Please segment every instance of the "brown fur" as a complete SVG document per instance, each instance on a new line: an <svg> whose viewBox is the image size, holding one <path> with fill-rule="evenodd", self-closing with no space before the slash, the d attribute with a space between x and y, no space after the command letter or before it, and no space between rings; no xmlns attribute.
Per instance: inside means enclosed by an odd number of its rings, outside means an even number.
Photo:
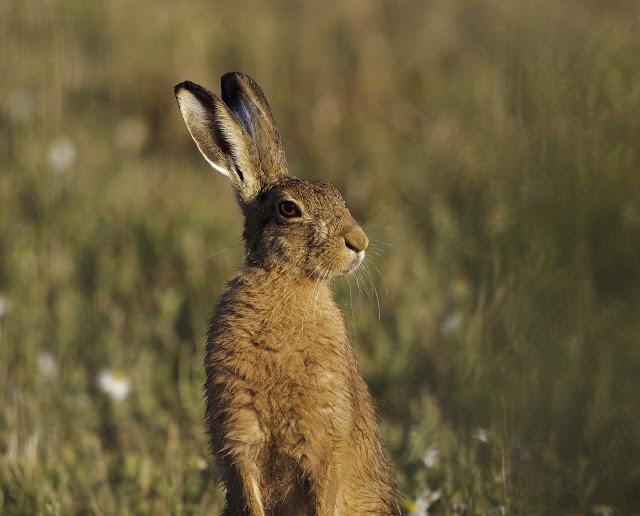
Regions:
<svg viewBox="0 0 640 516"><path fill-rule="evenodd" d="M365 234L350 214L337 188L327 183L303 181L289 174L272 114L263 93L253 80L241 74L228 74L222 77L222 99L190 82L176 86L176 95L188 129L208 162L229 178L245 216L246 267L231 281L212 318L208 336L205 361L206 373L207 419L213 451L219 463L227 493L226 515L399 515L393 471L385 457L373 402L356 364L340 310L333 300L328 281L356 269L361 262L368 242ZM287 219L279 210L282 200L296 202L301 216Z"/></svg>

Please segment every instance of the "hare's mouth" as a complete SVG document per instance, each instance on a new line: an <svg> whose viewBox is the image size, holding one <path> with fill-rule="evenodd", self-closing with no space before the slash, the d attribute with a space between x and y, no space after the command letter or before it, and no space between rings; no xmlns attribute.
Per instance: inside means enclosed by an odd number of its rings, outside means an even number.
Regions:
<svg viewBox="0 0 640 516"><path fill-rule="evenodd" d="M347 267L342 271L342 275L347 275L351 274L357 270L364 260L365 256L365 251L361 251L354 253L355 257Z"/></svg>

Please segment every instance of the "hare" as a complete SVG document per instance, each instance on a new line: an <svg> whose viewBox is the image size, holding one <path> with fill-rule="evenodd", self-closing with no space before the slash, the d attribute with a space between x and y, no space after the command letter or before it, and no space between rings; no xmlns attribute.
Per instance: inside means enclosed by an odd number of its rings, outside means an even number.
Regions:
<svg viewBox="0 0 640 516"><path fill-rule="evenodd" d="M394 473L385 456L373 401L359 373L341 313L329 289L330 279L353 272L362 263L369 240L348 210L337 188L329 183L302 180L290 175L271 110L260 87L249 76L230 72L221 78L221 98L189 80L175 86L175 93L183 119L197 147L211 166L228 178L245 218L243 236L246 247L246 264L230 282L211 319L206 348L206 418L213 452L217 459L226 491L226 515L399 515Z"/></svg>

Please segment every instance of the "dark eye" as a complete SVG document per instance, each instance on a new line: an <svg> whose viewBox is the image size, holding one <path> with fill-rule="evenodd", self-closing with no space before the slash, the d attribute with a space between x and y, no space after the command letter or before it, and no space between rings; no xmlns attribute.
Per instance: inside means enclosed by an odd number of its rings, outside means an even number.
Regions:
<svg viewBox="0 0 640 516"><path fill-rule="evenodd" d="M279 203L278 208L279 212L283 217L288 218L301 217L301 210L295 202L286 200Z"/></svg>

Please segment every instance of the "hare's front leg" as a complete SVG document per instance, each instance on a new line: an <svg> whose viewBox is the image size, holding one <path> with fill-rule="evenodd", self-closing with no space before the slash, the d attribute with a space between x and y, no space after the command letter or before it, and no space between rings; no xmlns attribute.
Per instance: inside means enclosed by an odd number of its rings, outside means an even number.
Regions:
<svg viewBox="0 0 640 516"><path fill-rule="evenodd" d="M261 487L261 474L258 461L264 447L265 437L261 429L260 424L254 411L247 408L234 407L233 415L227 419L222 427L222 432L224 436L221 449L217 450L217 455L224 457L224 461L228 466L229 477L227 484L229 502L234 508L229 508L230 514L238 514L249 516L265 516L265 503Z"/></svg>
<svg viewBox="0 0 640 516"><path fill-rule="evenodd" d="M254 464L242 464L237 467L241 478L246 507L251 516L265 516L264 507L260 485L259 473Z"/></svg>
<svg viewBox="0 0 640 516"><path fill-rule="evenodd" d="M313 483L313 487L315 498L315 514L318 516L338 516L341 514L340 505L340 483L337 462L332 458L329 462L324 465L316 475Z"/></svg>
<svg viewBox="0 0 640 516"><path fill-rule="evenodd" d="M227 504L222 516L265 516L264 506L257 469L253 465L247 464L236 464L226 466L226 471L223 473L227 490Z"/></svg>

